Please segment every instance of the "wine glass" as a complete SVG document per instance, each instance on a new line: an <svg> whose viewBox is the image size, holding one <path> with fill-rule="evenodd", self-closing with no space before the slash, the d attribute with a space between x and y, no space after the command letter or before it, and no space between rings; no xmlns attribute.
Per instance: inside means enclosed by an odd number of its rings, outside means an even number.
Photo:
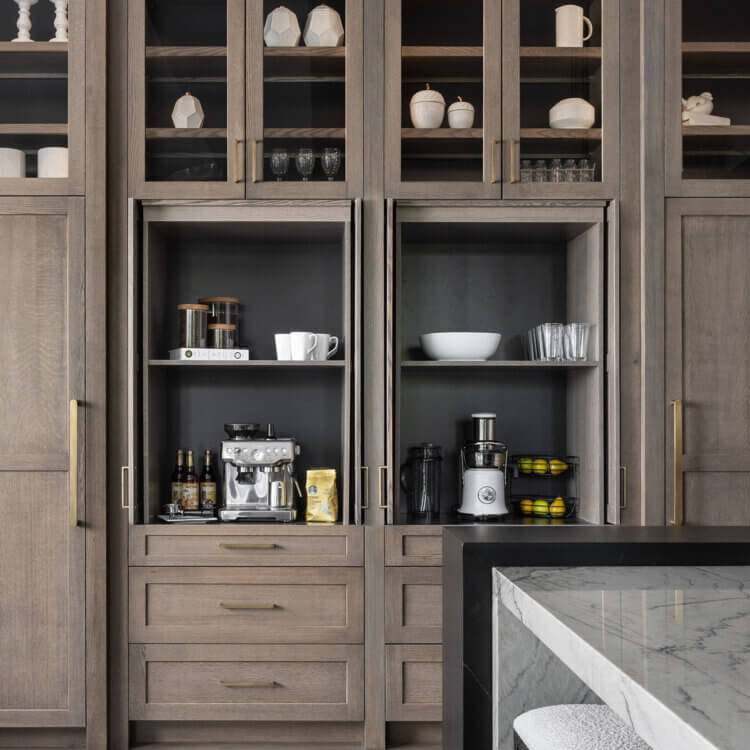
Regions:
<svg viewBox="0 0 750 750"><path fill-rule="evenodd" d="M287 149L283 148L274 148L271 154L270 161L270 166L272 174L276 177L277 181L282 181L288 170L289 164L289 154Z"/></svg>
<svg viewBox="0 0 750 750"><path fill-rule="evenodd" d="M308 181L313 172L315 164L315 159L314 154L311 148L300 148L297 153L295 161L297 170L302 177L303 181Z"/></svg>
<svg viewBox="0 0 750 750"><path fill-rule="evenodd" d="M322 169L329 181L333 181L341 166L341 152L339 148L331 147L333 148L325 148L321 156L321 165Z"/></svg>

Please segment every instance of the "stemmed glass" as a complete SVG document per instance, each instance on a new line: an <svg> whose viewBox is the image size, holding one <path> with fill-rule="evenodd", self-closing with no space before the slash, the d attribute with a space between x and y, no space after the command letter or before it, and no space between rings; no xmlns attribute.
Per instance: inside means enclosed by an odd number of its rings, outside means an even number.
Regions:
<svg viewBox="0 0 750 750"><path fill-rule="evenodd" d="M283 148L274 148L271 154L270 161L270 166L272 174L276 177L277 181L282 181L288 170L289 164L289 154L287 149Z"/></svg>
<svg viewBox="0 0 750 750"><path fill-rule="evenodd" d="M311 148L300 148L297 153L295 161L297 170L302 177L303 181L308 181L313 172L315 164L315 159L314 154Z"/></svg>
<svg viewBox="0 0 750 750"><path fill-rule="evenodd" d="M321 166L329 181L333 181L341 166L341 152L339 148L332 147L334 148L325 148L321 156Z"/></svg>

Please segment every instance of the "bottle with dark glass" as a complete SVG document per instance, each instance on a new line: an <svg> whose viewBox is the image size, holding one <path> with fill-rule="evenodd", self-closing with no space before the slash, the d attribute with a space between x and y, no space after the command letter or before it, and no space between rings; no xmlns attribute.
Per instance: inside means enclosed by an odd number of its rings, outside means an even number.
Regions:
<svg viewBox="0 0 750 750"><path fill-rule="evenodd" d="M184 478L184 450L177 450L177 462L172 474L171 481L171 492L170 503L182 509L183 484Z"/></svg>
<svg viewBox="0 0 750 750"><path fill-rule="evenodd" d="M212 461L212 454L211 450L206 450L204 454L204 465L200 480L200 507L202 511L215 511L217 504L217 487L216 476L213 470Z"/></svg>
<svg viewBox="0 0 750 750"><path fill-rule="evenodd" d="M195 470L193 452L192 450L187 450L187 464L183 481L182 506L183 512L200 511L199 486L198 476Z"/></svg>

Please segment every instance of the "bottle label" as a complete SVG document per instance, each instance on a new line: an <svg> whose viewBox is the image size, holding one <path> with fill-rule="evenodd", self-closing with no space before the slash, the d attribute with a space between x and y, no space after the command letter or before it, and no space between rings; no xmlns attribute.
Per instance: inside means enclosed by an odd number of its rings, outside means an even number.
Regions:
<svg viewBox="0 0 750 750"><path fill-rule="evenodd" d="M182 497L182 489L183 491L182 483L178 482L171 482L171 498L170 503L181 507Z"/></svg>
<svg viewBox="0 0 750 750"><path fill-rule="evenodd" d="M217 488L216 483L202 483L200 486L200 505L202 510L214 510L216 507L216 502Z"/></svg>
<svg viewBox="0 0 750 750"><path fill-rule="evenodd" d="M185 511L195 511L200 510L199 492L197 483L183 483L182 500L182 509Z"/></svg>

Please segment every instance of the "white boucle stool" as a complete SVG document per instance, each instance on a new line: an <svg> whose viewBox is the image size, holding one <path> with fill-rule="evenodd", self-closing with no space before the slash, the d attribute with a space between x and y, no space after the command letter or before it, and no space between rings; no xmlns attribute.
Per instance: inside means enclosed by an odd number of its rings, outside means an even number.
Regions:
<svg viewBox="0 0 750 750"><path fill-rule="evenodd" d="M528 711L515 719L513 724L518 750L651 750L651 748L606 705L559 705L540 708Z"/></svg>

